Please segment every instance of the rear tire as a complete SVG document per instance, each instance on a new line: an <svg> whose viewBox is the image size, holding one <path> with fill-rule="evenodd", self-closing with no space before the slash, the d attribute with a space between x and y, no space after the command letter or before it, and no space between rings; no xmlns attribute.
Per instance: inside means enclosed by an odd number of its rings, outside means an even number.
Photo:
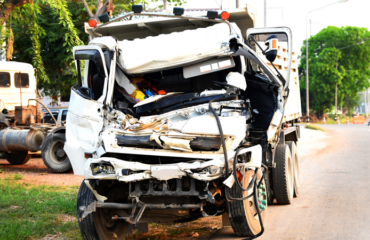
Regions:
<svg viewBox="0 0 370 240"><path fill-rule="evenodd" d="M72 167L68 157L64 150L63 151L65 140L65 134L61 133L56 133L49 136L45 139L46 143L44 148L42 151L42 158L44 163L48 168L54 172L61 173L70 172L72 169Z"/></svg>
<svg viewBox="0 0 370 240"><path fill-rule="evenodd" d="M294 165L289 148L289 146L285 144L283 145L279 144L277 147L275 155L275 160L276 166L273 170L273 187L275 197L278 204L291 204L292 202L294 191Z"/></svg>
<svg viewBox="0 0 370 240"><path fill-rule="evenodd" d="M86 240L108 240L113 239L120 240L124 240L127 234L129 224L124 220L116 220L113 224L107 223L104 214L103 209L97 208L95 212L91 213L81 220L82 215L82 211L80 209L81 206L87 206L91 203L96 200L94 195L83 180L78 193L77 202L77 217L80 231L83 239ZM90 181L91 186L94 188L96 187L96 181ZM108 224L111 227L107 227Z"/></svg>
<svg viewBox="0 0 370 240"><path fill-rule="evenodd" d="M294 195L292 196L297 197L298 197L299 193L300 182L299 161L297 148L295 142L291 141L290 141L286 143L289 147L291 152L291 154L294 164Z"/></svg>
<svg viewBox="0 0 370 240"><path fill-rule="evenodd" d="M261 201L255 205L253 196L248 199L241 201L229 202L228 205L229 217L230 223L236 235L244 237L252 237L261 232L261 228L257 212L256 205L258 208L262 201L267 201L267 197L266 194L262 196L260 192L258 192L258 197ZM242 191L235 182L233 186L230 190L230 196L234 198L239 198L246 197L252 193L254 188L248 191ZM243 184L242 183L243 189L247 187L254 174L254 170L246 171ZM264 222L266 218L267 204L265 204L265 208L263 211L260 207L262 222ZM261 170L258 170L257 177L258 180L261 180L262 176ZM266 192L266 183L264 179L262 179L262 183L264 187L264 191Z"/></svg>
<svg viewBox="0 0 370 240"><path fill-rule="evenodd" d="M21 165L25 164L31 159L31 155L27 153L29 152L27 151L21 151L19 152L4 152L4 158L12 165Z"/></svg>

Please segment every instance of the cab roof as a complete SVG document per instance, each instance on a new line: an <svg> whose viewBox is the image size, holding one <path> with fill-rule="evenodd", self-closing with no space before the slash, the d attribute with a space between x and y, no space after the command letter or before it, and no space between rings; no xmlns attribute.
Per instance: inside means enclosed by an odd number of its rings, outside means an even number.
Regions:
<svg viewBox="0 0 370 240"><path fill-rule="evenodd" d="M24 71L30 72L34 72L34 69L32 65L28 63L19 62L13 61L0 61L0 71L19 71L26 72Z"/></svg>
<svg viewBox="0 0 370 240"><path fill-rule="evenodd" d="M115 22L97 29L96 32L105 36L111 36L115 37L119 40L130 40L140 38L145 38L151 36L157 36L161 34L168 34L174 32L180 32L186 30L209 27L217 23L212 22L192 20L184 18L177 18L156 17L152 18L143 18L127 21ZM244 8L235 9L228 11L230 15L229 22L233 22L237 24L242 33L243 37L245 37L247 29L250 28L256 27L256 11L248 6ZM184 16L190 15L194 16L194 15L203 17L207 16L205 11L203 12L186 12ZM93 35L90 27L85 22L85 31L89 34ZM219 15L223 11L218 11Z"/></svg>

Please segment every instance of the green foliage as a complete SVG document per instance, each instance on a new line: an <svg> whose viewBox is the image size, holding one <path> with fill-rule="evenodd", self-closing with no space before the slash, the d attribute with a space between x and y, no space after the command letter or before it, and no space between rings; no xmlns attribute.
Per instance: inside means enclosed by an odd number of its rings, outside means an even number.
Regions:
<svg viewBox="0 0 370 240"><path fill-rule="evenodd" d="M25 61L31 63L37 70L38 79L42 82L49 83L49 78L46 73L41 54L42 51L40 41L40 37L45 34L43 28L39 26L37 19L37 15L40 14L40 8L35 4L26 4L13 10L12 14L14 17L13 23L17 22L16 23L23 26L27 26L27 29L23 30L26 36L30 43L30 49L33 50L29 52L28 61ZM14 45L16 46L17 33L13 30L15 38L14 41ZM13 52L13 60L20 61L15 57ZM17 47L14 47L15 52Z"/></svg>
<svg viewBox="0 0 370 240"><path fill-rule="evenodd" d="M360 104L360 96L358 93L357 95L353 97L349 97L348 95L345 95L343 99L343 108L348 110L348 114L351 115L355 114L354 113L354 108Z"/></svg>
<svg viewBox="0 0 370 240"><path fill-rule="evenodd" d="M61 231L62 235L60 237L64 239L81 239L76 218L75 219L77 187L49 186L35 186L24 183L20 184L13 180L1 179L0 184L0 239L4 240L9 239L37 239L46 238L50 239Z"/></svg>
<svg viewBox="0 0 370 240"><path fill-rule="evenodd" d="M51 5L39 4L35 4L40 10L36 17L39 29L43 34L39 35L35 31L32 35L29 31L30 25L20 21L13 25L13 30L15 34L14 60L24 62L33 62L29 55L33 54L35 42L39 42L41 55L46 75L51 80L45 81L38 68L37 74L38 80L38 88L44 90L44 94L51 96L68 95L70 92L70 88L76 81L76 72L73 59L72 48L75 46L87 43L87 35L82 31L76 29L83 29L83 23L88 20L83 4L74 0L67 4L65 0L47 1ZM35 35L39 38L35 40L30 39ZM24 17L24 13L19 15Z"/></svg>
<svg viewBox="0 0 370 240"><path fill-rule="evenodd" d="M167 0L167 3L168 5L176 7L181 6L187 2L183 0ZM151 0L151 2L163 2L163 0ZM159 8L163 8L164 7L163 5L159 5Z"/></svg>
<svg viewBox="0 0 370 240"><path fill-rule="evenodd" d="M14 176L14 180L22 180L24 176L25 175L19 174L14 174L13 178Z"/></svg>
<svg viewBox="0 0 370 240"><path fill-rule="evenodd" d="M370 33L367 28L351 27L349 26L340 28L329 26L314 36L310 37L308 41L309 45L309 80L310 102L310 109L319 115L332 109L335 104L335 86L337 83L338 89L338 106L342 106L350 108L353 107L357 97L357 93L370 86ZM304 41L304 45L301 49L301 56L300 69L306 69L306 48ZM304 73L300 79L301 90L306 89L306 77ZM305 103L305 97L302 97L302 103ZM364 41L364 44L356 45L356 44Z"/></svg>
<svg viewBox="0 0 370 240"><path fill-rule="evenodd" d="M306 125L305 128L308 129L314 130L325 131L324 129L318 126L310 124L311 125Z"/></svg>

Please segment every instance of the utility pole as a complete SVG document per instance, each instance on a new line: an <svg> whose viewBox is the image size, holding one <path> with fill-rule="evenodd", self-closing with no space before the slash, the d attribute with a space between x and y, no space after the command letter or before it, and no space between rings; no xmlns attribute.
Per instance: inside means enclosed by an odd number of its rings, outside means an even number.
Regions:
<svg viewBox="0 0 370 240"><path fill-rule="evenodd" d="M337 120L337 84L336 82L335 89L335 120ZM338 70L338 61L336 61L336 70Z"/></svg>
<svg viewBox="0 0 370 240"><path fill-rule="evenodd" d="M240 8L240 0L236 0L236 8Z"/></svg>
<svg viewBox="0 0 370 240"><path fill-rule="evenodd" d="M264 27L267 27L266 22L267 17L266 12L267 7L266 4L266 0L264 0Z"/></svg>
<svg viewBox="0 0 370 240"><path fill-rule="evenodd" d="M369 91L370 87L368 90L367 88L367 94L368 92L367 97L368 95L368 102L367 100L368 104L369 105L369 104L370 100L370 96ZM370 106L369 106L368 105L368 111L369 109L370 111ZM369 111L368 112L369 114Z"/></svg>
<svg viewBox="0 0 370 240"><path fill-rule="evenodd" d="M364 93L366 94L364 95L365 101L365 116L367 117L368 116L367 105L367 90L366 88Z"/></svg>

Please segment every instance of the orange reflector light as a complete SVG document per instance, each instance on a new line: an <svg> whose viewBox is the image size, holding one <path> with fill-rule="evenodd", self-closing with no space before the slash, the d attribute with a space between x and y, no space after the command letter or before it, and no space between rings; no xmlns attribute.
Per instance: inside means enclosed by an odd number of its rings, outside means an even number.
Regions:
<svg viewBox="0 0 370 240"><path fill-rule="evenodd" d="M229 18L229 13L225 11L221 13L221 19L224 20L228 20Z"/></svg>
<svg viewBox="0 0 370 240"><path fill-rule="evenodd" d="M91 18L90 20L89 18L88 24L89 26L94 28L95 27L97 26L97 20L93 18Z"/></svg>
<svg viewBox="0 0 370 240"><path fill-rule="evenodd" d="M237 177L240 184L243 178L243 176L239 170L237 170Z"/></svg>
<svg viewBox="0 0 370 240"><path fill-rule="evenodd" d="M277 48L277 41L278 40L274 39L272 41L272 48L275 49Z"/></svg>

